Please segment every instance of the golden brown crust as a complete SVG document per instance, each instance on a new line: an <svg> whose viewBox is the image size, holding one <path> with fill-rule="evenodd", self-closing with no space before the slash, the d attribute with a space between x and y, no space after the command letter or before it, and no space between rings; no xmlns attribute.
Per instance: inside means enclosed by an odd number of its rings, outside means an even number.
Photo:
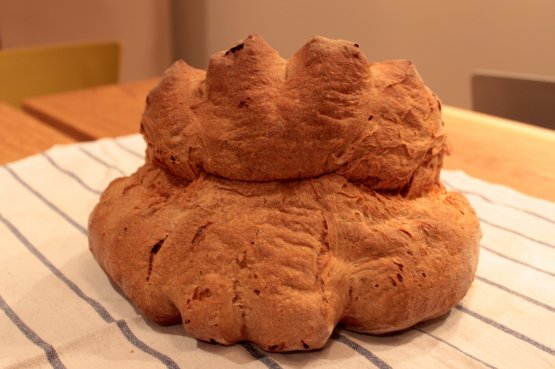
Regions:
<svg viewBox="0 0 555 369"><path fill-rule="evenodd" d="M407 185L419 167L443 153L445 141L438 99L424 84L410 61L393 61L382 63L369 63L356 45L346 41L334 41L319 37L312 39L288 61L284 60L258 36L250 36L232 51L216 53L211 59L207 72L194 69L179 61L166 71L159 86L150 93L142 124L150 155L173 173L191 180L203 172L230 179L249 181L264 181L309 178L335 172L352 181L372 181L374 189L400 189Z"/></svg>
<svg viewBox="0 0 555 369"><path fill-rule="evenodd" d="M353 43L316 37L286 62L258 36L251 36L234 48L213 56L206 74L179 61L165 73L159 86L151 92L141 126L148 145L146 164L134 175L111 182L91 216L89 226L90 248L101 266L148 317L163 324L182 320L188 333L198 339L228 344L248 339L268 351L314 350L325 344L337 322L343 322L348 328L373 334L398 330L445 313L463 297L472 282L477 262L480 231L475 213L462 195L445 191L438 178L445 144L439 104L408 61L369 63Z"/></svg>

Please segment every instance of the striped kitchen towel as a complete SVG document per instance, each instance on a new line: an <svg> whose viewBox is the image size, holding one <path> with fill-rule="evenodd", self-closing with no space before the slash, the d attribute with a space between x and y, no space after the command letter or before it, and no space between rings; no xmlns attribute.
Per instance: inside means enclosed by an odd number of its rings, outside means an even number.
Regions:
<svg viewBox="0 0 555 369"><path fill-rule="evenodd" d="M120 138L58 147L38 155L0 167L0 367L7 368L333 368L555 368L555 204L521 194L509 188L480 181L460 172L444 171L441 178L449 188L464 193L478 212L483 232L480 261L475 281L467 295L446 318L424 323L403 332L381 336L364 335L337 329L324 349L313 352L280 354L264 352L247 343L227 347L199 342L187 336L181 325L163 327L144 319L110 282L88 251L87 219L101 192L113 178L133 173L143 162L144 142L139 135Z"/></svg>

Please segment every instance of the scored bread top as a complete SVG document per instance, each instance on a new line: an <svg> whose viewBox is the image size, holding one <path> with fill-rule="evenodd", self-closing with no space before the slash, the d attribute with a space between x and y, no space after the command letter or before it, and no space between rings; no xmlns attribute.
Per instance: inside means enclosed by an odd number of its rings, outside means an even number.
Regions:
<svg viewBox="0 0 555 369"><path fill-rule="evenodd" d="M207 71L196 69L179 60L163 74L160 84L149 94L141 128L148 145L148 160L157 162L174 174L191 181L203 172L228 179L254 182L312 178L334 172L351 181L365 182L371 189L404 191L416 195L437 181L445 144L440 101L424 84L411 62L406 60L370 63L355 43L316 37L309 41L290 60L285 60L259 36L251 35L229 50L216 53L211 57Z"/></svg>

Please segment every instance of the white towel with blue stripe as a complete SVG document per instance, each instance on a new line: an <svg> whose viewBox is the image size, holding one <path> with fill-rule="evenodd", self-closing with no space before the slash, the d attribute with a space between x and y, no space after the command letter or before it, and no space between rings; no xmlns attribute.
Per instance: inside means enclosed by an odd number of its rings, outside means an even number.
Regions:
<svg viewBox="0 0 555 369"><path fill-rule="evenodd" d="M461 172L442 171L442 179L447 187L465 194L477 211L483 231L480 260L475 281L467 295L446 318L420 324L403 332L381 336L364 335L337 328L327 345L320 351L282 354L264 352L247 343L227 347L197 341L188 336L181 325L163 327L144 319L108 279L89 252L86 230L88 216L102 191L113 178L133 173L143 162L144 142L139 135L57 147L44 153L0 167L0 368L7 368L300 368L555 368L555 203L530 197L506 187L477 180Z"/></svg>

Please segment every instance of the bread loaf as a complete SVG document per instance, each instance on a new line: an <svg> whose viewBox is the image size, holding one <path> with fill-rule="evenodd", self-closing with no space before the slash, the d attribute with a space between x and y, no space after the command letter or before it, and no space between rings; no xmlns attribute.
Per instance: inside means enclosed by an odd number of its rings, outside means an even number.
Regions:
<svg viewBox="0 0 555 369"><path fill-rule="evenodd" d="M147 144L146 163L133 175L115 180L106 189L89 219L90 248L98 263L146 317L163 324L182 322L189 336L226 345L248 340L268 351L312 350L323 347L338 322L355 331L374 333L397 331L448 312L466 293L474 277L481 234L475 212L461 194L447 191L438 179L446 144L439 100L425 85L410 61L369 62L355 43L315 36L287 61L257 35L211 57L207 71L195 69L179 60L164 73L158 86L149 95L140 127Z"/></svg>

